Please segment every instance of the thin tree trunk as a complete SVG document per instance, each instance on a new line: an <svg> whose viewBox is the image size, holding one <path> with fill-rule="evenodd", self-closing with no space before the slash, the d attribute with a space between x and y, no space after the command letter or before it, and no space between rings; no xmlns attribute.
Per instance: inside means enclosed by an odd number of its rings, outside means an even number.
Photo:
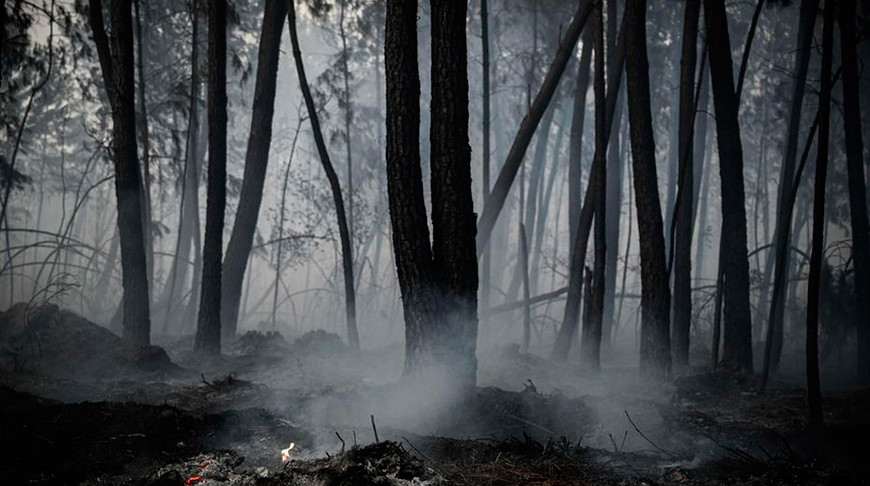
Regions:
<svg viewBox="0 0 870 486"><path fill-rule="evenodd" d="M137 92L140 109L138 120L140 135L142 142L143 219L146 254L146 260L149 290L153 290L152 286L154 275L154 254L153 241L151 233L152 221L151 212L151 196L150 191L151 185L150 146L147 107L145 97L144 42L142 26L142 16L140 8L140 0L134 0L136 24L138 88Z"/></svg>
<svg viewBox="0 0 870 486"><path fill-rule="evenodd" d="M656 171L655 149L650 102L649 73L646 39L646 0L627 3L624 15L626 34L626 75L632 152L641 259L641 277L642 281L640 365L642 374L657 377L668 376L671 364L669 327L670 293L668 281L663 226Z"/></svg>
<svg viewBox="0 0 870 486"><path fill-rule="evenodd" d="M803 102L815 23L820 0L802 0L801 5L796 49L795 53L794 84L788 118L788 129L786 135L783 160L777 199L777 215L774 233L774 238L777 243L772 258L768 258L767 266L774 265L776 252L784 252L784 258L781 265L776 265L774 269L773 287L783 286L788 277L788 270L790 266L790 254L789 249L791 238L782 238L781 236L791 224L791 219L785 219L784 214L787 199L796 182L794 177ZM784 324L785 305L787 293L771 297L768 326L774 328L774 336L780 333ZM775 372L779 367L780 346L775 344L774 349L769 359L770 363L765 365Z"/></svg>
<svg viewBox="0 0 870 486"><path fill-rule="evenodd" d="M705 17L708 33L707 37L716 120L720 165L723 222L720 255L723 278L723 297L725 318L723 360L728 367L743 372L751 373L753 368L751 334L751 318L749 298L749 278L744 180L743 175L743 154L738 117L738 100L734 87L730 42L724 0L705 0Z"/></svg>
<svg viewBox="0 0 870 486"><path fill-rule="evenodd" d="M287 9L287 2L279 0L266 0L258 55L257 72L252 110L250 134L245 159L245 168L236 216L223 264L221 320L224 337L234 335L237 327L243 277L247 267L261 203L271 141L274 106L281 34Z"/></svg>
<svg viewBox="0 0 870 486"><path fill-rule="evenodd" d="M279 214L278 232L279 231L277 247L275 281L276 282L274 290L271 317L273 331L276 328L276 315L278 303L278 286L277 284L281 277L282 265L284 229L286 206L286 200L290 171L296 146L302 123L304 119L300 116L291 145L291 151L284 171Z"/></svg>
<svg viewBox="0 0 870 486"><path fill-rule="evenodd" d="M523 279L523 339L521 351L528 354L531 334L531 310L530 306L529 265L528 259L529 255L528 246L526 236L525 224L521 221L519 224L520 254Z"/></svg>
<svg viewBox="0 0 870 486"><path fill-rule="evenodd" d="M481 39L482 51L482 202L489 197L490 189L490 159L491 155L490 132L490 50L488 0L480 0ZM487 247L481 255L480 296L481 308L490 308L491 266L492 262L491 249Z"/></svg>
<svg viewBox="0 0 870 486"><path fill-rule="evenodd" d="M119 0L111 3L111 39L107 36L103 21L101 0L89 0L89 18L96 45L102 73L109 96L112 110L113 134L112 141L123 281L124 339L137 344L150 344L150 312L147 271L142 220L142 200L140 174L136 140L132 6L130 0Z"/></svg>
<svg viewBox="0 0 870 486"><path fill-rule="evenodd" d="M855 296L858 338L857 367L859 378L866 383L870 381L870 326L867 322L867 316L870 316L870 240L870 225L868 221L864 165L864 150L860 106L858 64L855 46L855 30L856 4L855 0L842 0L840 4L839 19L843 73L843 108L849 188L850 216L852 235L852 252L854 259Z"/></svg>
<svg viewBox="0 0 870 486"><path fill-rule="evenodd" d="M551 359L558 362L563 362L567 360L570 347L575 335L579 316L583 282L582 272L585 265L585 257L594 214L593 205L595 198L595 192L591 186L585 196L574 241L571 242L572 248L569 266L568 291L563 319L557 335ZM612 128L612 123L617 104L619 91L616 87L621 83L623 70L626 60L626 50L624 41L622 37L625 31L625 18L615 52L613 73L608 80L607 95L605 106L605 142L609 141ZM590 173L590 180L595 180L596 174L607 157L600 157L596 154L593 158L593 163Z"/></svg>
<svg viewBox="0 0 870 486"><path fill-rule="evenodd" d="M823 18L822 55L819 100L819 130L814 187L813 210L812 243L807 299L806 360L806 367L809 413L809 425L812 430L820 429L823 422L821 392L819 369L819 350L818 337L820 294L819 295L824 249L825 217L825 196L830 132L831 76L831 68L833 52L833 35L836 5L826 0Z"/></svg>
<svg viewBox="0 0 870 486"><path fill-rule="evenodd" d="M584 32L573 103L570 135L568 180L569 190L568 214L569 222L569 241L573 242L576 236L580 218L580 210L583 202L582 195L582 175L583 171L582 158L582 140L585 120L586 106L585 102L588 89L592 56L592 48L594 40L593 29L589 29Z"/></svg>
<svg viewBox="0 0 870 486"><path fill-rule="evenodd" d="M689 339L692 315L691 286L691 250L693 229L694 201L694 164L692 151L694 139L694 128L696 108L695 83L698 26L701 4L700 0L687 0L684 17L682 37L679 108L679 137L678 144L680 173L679 177L681 189L676 218L676 231L674 239L674 271L673 326L672 333L674 366L680 371L689 367Z"/></svg>
<svg viewBox="0 0 870 486"><path fill-rule="evenodd" d="M221 283L224 218L226 202L227 122L226 66L227 0L210 0L208 4L208 123L209 127L208 150L208 179L205 240L203 250L204 255L201 294L195 343L195 349L208 355L219 355L221 348ZM194 293L200 289L193 288Z"/></svg>
<svg viewBox="0 0 870 486"><path fill-rule="evenodd" d="M606 199L607 212L605 216L606 236L606 247L611 250L606 253L605 265L604 296L602 332L602 343L605 349L610 349L614 325L615 296L621 214L622 210L622 182L624 177L623 160L621 156L621 143L620 130L623 113L623 104L618 104L614 114L614 119L613 123L617 128L613 138L612 149L608 151L608 170L606 180L607 201ZM607 35L608 69L612 70L615 57L617 30L617 0L607 0Z"/></svg>
<svg viewBox="0 0 870 486"><path fill-rule="evenodd" d="M354 280L354 271L352 259L352 245L339 181L330 159L320 126L317 110L306 77L296 29L295 0L290 0L288 11L288 25L299 83L306 105L320 159L330 185L335 207L341 243L344 282L346 323L349 343L352 349L359 350L359 336L356 321L356 312Z"/></svg>
<svg viewBox="0 0 870 486"><path fill-rule="evenodd" d="M587 310L581 343L581 363L594 372L600 371L600 356L603 314L606 249L606 176L607 140L605 136L606 127L605 114L605 64L603 6L596 8L595 51L594 65L595 117L595 155L601 159L593 163L600 167L590 184L595 184L591 191L595 193L594 266L590 299L586 302Z"/></svg>
<svg viewBox="0 0 870 486"><path fill-rule="evenodd" d="M351 244L351 248L353 248L354 238L354 204L353 197L354 193L353 176L353 166L351 133L350 129L353 119L353 114L351 102L351 96L349 84L350 75L349 70L349 62L350 52L347 45L347 35L345 29L346 5L348 0L341 0L339 29L342 47L342 74L344 86L345 105L344 116L345 141L347 164L347 198L348 226L349 237ZM351 255L351 261L353 261L352 254Z"/></svg>
<svg viewBox="0 0 870 486"><path fill-rule="evenodd" d="M561 42L548 72L537 94L521 124L504 164L492 189L490 196L485 202L477 227L477 253L480 254L487 244L493 228L522 162L530 142L551 100L591 11L593 7L593 2L581 2L579 7Z"/></svg>
<svg viewBox="0 0 870 486"><path fill-rule="evenodd" d="M182 192L179 213L178 230L173 261L170 268L168 284L165 288L162 300L166 308L163 320L163 333L167 335L170 330L171 317L175 310L175 299L176 291L184 288L187 278L188 264L184 262L188 259L193 241L194 222L198 211L198 188L199 138L200 130L198 106L199 96L199 23L196 5L191 6L192 39L191 50L191 80L184 168L182 174Z"/></svg>

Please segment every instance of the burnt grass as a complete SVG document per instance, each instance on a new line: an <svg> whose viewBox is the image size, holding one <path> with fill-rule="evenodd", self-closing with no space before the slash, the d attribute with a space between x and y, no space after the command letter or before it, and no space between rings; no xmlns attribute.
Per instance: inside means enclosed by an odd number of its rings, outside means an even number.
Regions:
<svg viewBox="0 0 870 486"><path fill-rule="evenodd" d="M370 411L380 414L408 397L398 384L340 384L319 365L328 361L352 382L361 379L349 372L369 365L366 356L350 356L336 336L321 332L290 344L278 335L250 334L228 345L229 355L216 362L198 362L195 356L152 347L146 350L127 350L117 337L70 313L48 307L22 321L8 314L0 315L0 339L19 355L0 364L0 485L108 484L131 485L362 485L371 484L610 485L867 484L866 463L870 430L870 389L824 392L825 430L813 435L806 433L805 391L781 386L761 393L754 377L699 372L673 381L655 399L642 395L613 398L559 392L553 365L529 355L512 356L498 366L548 383L546 394L529 379L512 390L483 386L449 410L447 417L410 431L397 423L379 423L379 441L368 424ZM295 441L294 460L282 465L279 451ZM618 429L604 418L603 410L625 417ZM281 387L285 383L308 380L308 387ZM39 356L32 354L34 340L39 343ZM229 373L241 370L244 380Z"/></svg>

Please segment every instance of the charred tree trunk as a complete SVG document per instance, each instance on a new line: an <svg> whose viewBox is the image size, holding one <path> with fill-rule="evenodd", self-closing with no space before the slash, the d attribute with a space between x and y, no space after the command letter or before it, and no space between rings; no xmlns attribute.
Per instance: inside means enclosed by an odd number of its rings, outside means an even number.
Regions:
<svg viewBox="0 0 870 486"><path fill-rule="evenodd" d="M142 165L143 223L143 235L145 239L147 275L148 275L149 290L154 291L151 287L154 276L154 254L153 241L151 233L152 222L151 211L151 196L150 192L151 184L150 147L147 108L145 94L145 66L143 45L144 41L142 25L142 15L140 7L140 0L134 0L134 4L136 23L136 34L138 87L137 91L139 107L138 118L139 129L142 146Z"/></svg>
<svg viewBox="0 0 870 486"><path fill-rule="evenodd" d="M655 149L650 102L649 73L646 39L646 1L627 2L625 10L626 74L632 155L641 258L642 295L641 300L641 332L640 365L642 373L652 376L662 377L668 375L671 362L669 328L670 293L667 272L663 225L656 170Z"/></svg>
<svg viewBox="0 0 870 486"><path fill-rule="evenodd" d="M618 104L614 114L613 125L617 127L613 137L612 149L608 151L606 183L606 202L607 212L605 216L606 238L606 246L610 251L606 252L605 267L603 316L602 329L602 344L606 350L610 348L614 326L615 302L620 224L622 205L622 185L624 177L623 160L620 152L621 140L619 128L622 122L623 104ZM617 30L617 0L608 0L607 5L607 30L606 37L608 57L607 69L612 71L615 57ZM621 85L616 89L622 89Z"/></svg>
<svg viewBox="0 0 870 486"><path fill-rule="evenodd" d="M430 157L432 203L433 255L436 282L445 294L443 322L444 353L452 376L463 385L474 387L476 378L476 359L475 355L478 327L477 304L478 277L477 256L475 247L476 221L471 190L471 153L468 141L468 98L466 24L467 3L448 0L431 0L432 34Z"/></svg>
<svg viewBox="0 0 870 486"><path fill-rule="evenodd" d="M854 258L854 266L855 296L858 338L858 368L859 379L870 383L870 326L867 322L867 316L870 316L870 240L870 226L868 222L863 154L864 150L860 107L858 66L855 45L855 30L856 4L855 0L842 0L840 4L839 19L843 73L843 108L849 188L849 195L852 237L852 254Z"/></svg>
<svg viewBox="0 0 870 486"><path fill-rule="evenodd" d="M490 50L488 8L488 0L481 0L480 5L481 38L482 46L482 202L489 197L490 189L490 158L491 154L490 131ZM481 255L480 295L481 307L485 309L490 307L491 266L491 252L488 247Z"/></svg>
<svg viewBox="0 0 870 486"><path fill-rule="evenodd" d="M569 241L573 242L576 236L580 218L580 212L583 201L582 196L582 175L583 171L582 158L582 141L585 118L586 106L585 102L589 83L592 49L594 38L592 29L587 29L583 35L583 40L574 95L570 135L568 180L569 190L568 214L569 224Z"/></svg>
<svg viewBox="0 0 870 486"><path fill-rule="evenodd" d="M117 216L120 240L123 288L123 338L137 344L150 344L150 310L142 215L142 187L136 140L136 129L132 6L130 0L113 1L110 9L111 37L107 36L103 20L102 2L98 0L89 0L89 20L96 45L100 64L112 111L112 153L115 175L115 187L118 212Z"/></svg>
<svg viewBox="0 0 870 486"><path fill-rule="evenodd" d="M695 105L695 81L698 28L701 0L687 0L683 26L681 56L678 145L680 174L679 179L681 188L676 219L676 231L674 241L674 280L672 337L674 366L681 370L688 367L689 345L692 306L691 295L691 252L694 210L694 164L692 151L694 139Z"/></svg>
<svg viewBox="0 0 870 486"><path fill-rule="evenodd" d="M595 154L600 160L593 162L601 168L595 174L595 179L589 182L595 186L589 190L595 194L594 207L595 214L594 241L594 266L590 299L586 302L587 310L581 345L581 362L593 372L600 371L600 358L604 297L605 262L606 256L606 169L607 148L605 110L605 64L604 41L603 6L599 6L596 10L594 76L595 106Z"/></svg>
<svg viewBox="0 0 870 486"><path fill-rule="evenodd" d="M492 189L490 196L485 202L477 227L477 254L481 253L488 243L493 228L522 162L531 140L554 94L593 6L593 2L582 2L579 7L561 42L548 72L537 94L521 124L504 164Z"/></svg>
<svg viewBox="0 0 870 486"><path fill-rule="evenodd" d="M794 177L803 102L815 23L820 0L802 0L801 4L795 64L795 76L791 104L788 117L788 129L785 142L783 163L777 197L777 214L774 233L775 244L773 258L769 257L767 265L774 265L776 252L785 252L782 265L776 264L774 270L773 286L785 289L784 284L788 278L788 270L790 266L790 253L788 249L791 240L787 229L791 224L791 218L786 219L784 209L792 189L796 182ZM787 295L784 291L781 295L771 296L768 324L774 331L774 339L782 333ZM765 353L764 366L772 371L777 371L781 352L781 340L774 342L771 351Z"/></svg>
<svg viewBox="0 0 870 486"><path fill-rule="evenodd" d="M236 332L243 277L248 263L261 204L272 134L272 126L281 34L287 9L287 2L279 0L266 0L258 55L257 74L252 108L251 125L245 161L245 168L236 216L225 256L222 277L222 296L221 317L223 334L230 337Z"/></svg>
<svg viewBox="0 0 870 486"><path fill-rule="evenodd" d="M226 202L227 119L226 68L226 39L227 7L226 0L210 0L208 6L208 112L209 128L208 151L208 180L205 236L203 250L203 271L195 349L209 355L219 355L221 347L221 285L224 218Z"/></svg>
<svg viewBox="0 0 870 486"><path fill-rule="evenodd" d="M385 31L386 114L386 152L388 195L397 275L401 291L405 322L405 354L404 377L414 376L421 372L426 359L424 344L434 325L437 301L436 290L432 284L432 256L423 190L419 151L420 99L416 26L417 4L403 0L388 0Z"/></svg>
<svg viewBox="0 0 870 486"><path fill-rule="evenodd" d="M723 360L726 366L742 372L751 373L753 368L752 358L751 323L749 296L749 276L742 144L738 119L738 100L734 87L731 51L724 0L704 0L705 19L707 23L707 35L719 151L723 218L720 257L724 271L723 296L725 318Z"/></svg>
<svg viewBox="0 0 870 486"><path fill-rule="evenodd" d="M352 247L348 222L345 211L340 184L336 173L330 159L320 126L317 110L306 77L296 29L295 0L290 0L288 4L288 25L299 83L307 108L318 153L329 183L335 207L341 243L342 263L344 280L346 321L349 345L355 350L359 350L359 336L356 321L356 306L354 273L352 257Z"/></svg>
<svg viewBox="0 0 870 486"><path fill-rule="evenodd" d="M580 307L583 288L583 272L589 236L591 231L594 213L595 192L591 186L585 196L580 214L575 238L571 243L571 257L569 265L568 291L563 319L557 335L551 359L558 362L563 362L567 360L571 344L574 339L580 314ZM612 124L618 100L618 87L622 80L622 74L626 59L626 46L622 36L625 32L625 16L623 21L619 39L615 50L612 74L608 80L607 93L605 104L604 128L605 142L608 142L612 129ZM606 159L595 154L590 172L590 180L595 180L596 174Z"/></svg>
<svg viewBox="0 0 870 486"><path fill-rule="evenodd" d="M825 221L825 195L830 134L831 68L833 53L833 34L836 4L826 0L823 17L822 55L819 100L819 128L814 186L813 209L812 242L807 297L806 366L810 428L817 431L823 423L819 367L819 350L818 337L820 294L820 285L824 247Z"/></svg>

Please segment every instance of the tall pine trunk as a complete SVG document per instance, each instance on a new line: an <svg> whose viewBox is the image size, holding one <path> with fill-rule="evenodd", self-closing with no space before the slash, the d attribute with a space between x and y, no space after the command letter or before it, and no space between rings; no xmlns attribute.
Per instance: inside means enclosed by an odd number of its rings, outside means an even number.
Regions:
<svg viewBox="0 0 870 486"><path fill-rule="evenodd" d="M103 21L102 2L98 0L89 0L89 19L97 49L102 74L110 102L112 115L112 140L115 188L118 211L117 216L120 239L123 290L123 338L137 344L150 344L150 309L142 214L142 187L136 140L136 128L132 7L131 0L118 0L112 2L110 10L111 37L107 36Z"/></svg>
<svg viewBox="0 0 870 486"><path fill-rule="evenodd" d="M594 265L590 298L586 303L588 311L585 316L581 346L581 362L589 369L595 372L600 371L600 356L603 312L606 247L606 169L607 148L605 112L605 64L604 41L603 6L599 5L596 11L594 72L595 110L595 154L600 160L592 162L600 168L594 175L594 180L590 179L590 185L595 184L591 191L595 193L594 208L595 213L594 230Z"/></svg>
<svg viewBox="0 0 870 486"><path fill-rule="evenodd" d="M784 217L787 200L796 182L794 177L803 102L815 23L820 0L802 0L800 10L797 43L795 54L794 82L788 118L788 127L785 140L784 155L777 198L777 213L774 234L775 246L766 263L768 267L774 264L777 252L785 252L781 264L775 264L773 275L773 287L787 288L784 285L788 278L790 263L790 253L789 248L791 239L788 229L792 220ZM777 371L781 354L782 340L776 336L782 336L787 292L771 297L768 325L772 327L775 341L770 352L765 352L764 367L773 371Z"/></svg>
<svg viewBox="0 0 870 486"><path fill-rule="evenodd" d="M221 318L223 335L233 336L237 329L242 283L252 246L262 199L272 135L272 127L281 35L288 3L282 0L266 0L258 55L257 72L251 118L251 125L247 148L242 186L232 232L224 257L221 289L222 295Z"/></svg>
<svg viewBox="0 0 870 486"><path fill-rule="evenodd" d="M195 349L210 355L219 355L221 347L221 325L220 320L223 235L226 200L227 122L226 67L226 37L227 9L226 0L210 0L208 6L208 90L207 105L209 125L208 152L208 181L202 281Z"/></svg>
<svg viewBox="0 0 870 486"><path fill-rule="evenodd" d="M819 97L819 128L814 186L813 207L812 240L807 296L806 353L806 370L809 412L809 424L811 429L818 430L823 423L820 379L819 372L819 349L818 338L820 295L820 285L824 252L825 216L825 196L830 133L831 95L831 68L833 53L833 34L836 3L829 0L825 2L823 27L821 73Z"/></svg>
<svg viewBox="0 0 870 486"><path fill-rule="evenodd" d="M852 253L854 260L855 296L858 338L858 354L857 367L859 379L870 383L870 327L866 318L870 315L870 240L870 226L868 222L863 152L864 152L860 106L858 65L855 44L855 32L856 4L855 0L840 0L839 21L841 40L841 51L843 71L843 109L849 189L849 195L852 238Z"/></svg>
<svg viewBox="0 0 870 486"><path fill-rule="evenodd" d="M476 378L476 359L475 355L478 325L477 306L478 274L476 244L476 219L471 191L471 152L468 140L469 129L466 29L466 13L467 3L450 0L431 0L432 36L430 158L432 205L433 257L436 282L445 294L443 322L444 354L449 358L450 374L465 386L474 386Z"/></svg>
<svg viewBox="0 0 870 486"><path fill-rule="evenodd" d="M670 293L667 273L661 205L659 198L650 100L649 73L646 38L646 0L627 2L625 10L626 76L632 155L641 258L641 328L640 361L641 373L659 378L668 375L671 363L669 327Z"/></svg>
<svg viewBox="0 0 870 486"><path fill-rule="evenodd" d="M674 366L679 369L688 368L689 344L692 305L691 298L691 250L693 229L694 203L694 168L693 153L695 110L695 81L698 25L701 4L700 0L687 0L683 24L680 81L678 151L679 159L680 200L676 203L678 208L674 246L674 280L672 337Z"/></svg>
<svg viewBox="0 0 870 486"><path fill-rule="evenodd" d="M743 372L751 373L753 368L751 334L751 321L749 297L749 273L743 165L743 152L738 119L738 99L735 93L730 42L724 0L704 0L704 8L708 32L707 39L716 121L719 154L723 218L720 256L724 279L723 290L724 314L724 345L722 359L725 366Z"/></svg>

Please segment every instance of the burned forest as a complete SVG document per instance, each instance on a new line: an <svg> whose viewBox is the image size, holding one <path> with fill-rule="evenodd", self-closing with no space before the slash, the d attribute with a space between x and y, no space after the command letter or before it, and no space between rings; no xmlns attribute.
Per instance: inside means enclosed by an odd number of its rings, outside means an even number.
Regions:
<svg viewBox="0 0 870 486"><path fill-rule="evenodd" d="M0 0L0 485L164 486L533 485L870 485L870 217L870 0L94 0Z"/></svg>

